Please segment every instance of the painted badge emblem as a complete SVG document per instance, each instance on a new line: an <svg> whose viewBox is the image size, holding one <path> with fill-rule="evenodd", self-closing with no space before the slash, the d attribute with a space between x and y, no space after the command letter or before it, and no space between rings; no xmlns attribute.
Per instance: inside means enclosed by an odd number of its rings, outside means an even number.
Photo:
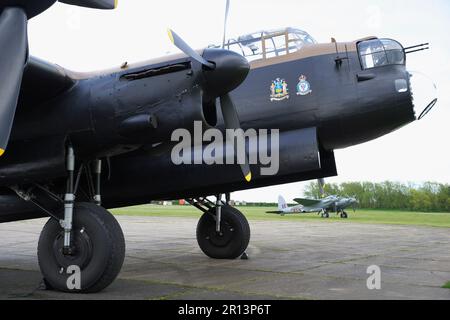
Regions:
<svg viewBox="0 0 450 320"><path fill-rule="evenodd" d="M311 86L307 79L304 75L300 75L302 76L299 79L300 81L297 86L297 95L304 96L309 94L312 93Z"/></svg>
<svg viewBox="0 0 450 320"><path fill-rule="evenodd" d="M288 86L287 82L283 79L277 78L276 80L272 82L271 87L271 97L270 95L271 101L281 101L287 99L289 99L289 93Z"/></svg>

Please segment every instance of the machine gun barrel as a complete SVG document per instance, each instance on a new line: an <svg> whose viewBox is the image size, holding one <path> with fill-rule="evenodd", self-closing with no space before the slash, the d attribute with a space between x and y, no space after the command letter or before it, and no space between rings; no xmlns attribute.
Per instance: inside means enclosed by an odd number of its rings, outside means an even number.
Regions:
<svg viewBox="0 0 450 320"><path fill-rule="evenodd" d="M425 50L428 50L429 48L429 43L423 43L425 44L421 44L408 47L404 48L405 54L408 54Z"/></svg>

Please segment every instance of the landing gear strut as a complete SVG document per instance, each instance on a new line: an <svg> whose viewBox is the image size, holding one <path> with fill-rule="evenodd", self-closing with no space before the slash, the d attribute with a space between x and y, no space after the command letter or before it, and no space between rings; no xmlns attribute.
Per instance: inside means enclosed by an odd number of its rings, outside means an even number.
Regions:
<svg viewBox="0 0 450 320"><path fill-rule="evenodd" d="M83 293L99 292L111 284L120 272L125 257L125 243L122 231L116 219L105 209L93 203L75 203L73 210L73 222L71 232L71 250L70 255L63 250L64 246L65 232L56 220L50 219L44 227L38 243L38 259L40 268L45 280L53 289L64 292ZM73 276L73 270L79 270L80 287L72 287L70 277Z"/></svg>
<svg viewBox="0 0 450 320"><path fill-rule="evenodd" d="M76 202L76 195L81 173L85 165L80 166L78 177L74 184L75 160L74 150L70 145L67 150L67 174L66 189L64 199L60 199L56 194L51 193L52 197L62 204L51 210L44 208L36 198L36 194L29 194L18 189L15 192L24 199L31 202L52 217L43 228L38 245L38 259L40 268L44 278L44 282L48 288L70 293L91 293L101 291L112 283L120 272L125 256L125 242L123 233L120 226L114 216L101 206L100 186L101 178L101 160L94 161L94 178L88 181L91 185L95 185L90 196L91 202ZM42 189L50 194L50 190Z"/></svg>
<svg viewBox="0 0 450 320"><path fill-rule="evenodd" d="M321 217L326 219L330 218L329 212L328 212L324 210L321 212Z"/></svg>
<svg viewBox="0 0 450 320"><path fill-rule="evenodd" d="M224 204L221 200L221 195L218 194L216 204L204 198L188 200L191 204L204 212L204 214L199 221L197 227L197 241L202 251L209 257L215 259L235 259L241 257L245 252L248 246L250 239L250 227L248 222L244 215L238 210L232 207L228 203Z"/></svg>
<svg viewBox="0 0 450 320"><path fill-rule="evenodd" d="M73 250L71 243L71 236L73 217L73 212L75 199L74 188L74 181L75 159L73 147L69 146L68 149L67 160L66 164L68 173L67 188L66 193L64 199L64 220L60 221L61 226L64 230L64 236L63 253L66 255L71 255Z"/></svg>

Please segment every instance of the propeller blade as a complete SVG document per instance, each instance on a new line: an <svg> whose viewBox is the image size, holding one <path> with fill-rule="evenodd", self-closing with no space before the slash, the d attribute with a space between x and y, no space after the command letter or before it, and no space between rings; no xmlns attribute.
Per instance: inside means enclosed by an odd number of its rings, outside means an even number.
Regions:
<svg viewBox="0 0 450 320"><path fill-rule="evenodd" d="M236 109L234 104L229 94L220 97L220 101L221 107L226 129L231 129L235 130L241 128L240 123ZM244 176L247 182L251 182L252 178L252 175L249 163L248 155L245 153L245 163L240 165ZM239 130L240 137L239 138L240 141L245 141L244 131ZM235 154L237 151L237 147L235 143Z"/></svg>
<svg viewBox="0 0 450 320"><path fill-rule="evenodd" d="M27 38L27 18L26 14L22 9L15 7L9 7L4 9L0 16L0 48L2 48L0 52L0 156L4 154L9 141L11 131L15 114L20 91L24 68L26 63L28 43Z"/></svg>
<svg viewBox="0 0 450 320"><path fill-rule="evenodd" d="M325 184L325 180L322 178L320 179L318 179L318 183L319 187L320 197L323 198L325 194L324 188Z"/></svg>
<svg viewBox="0 0 450 320"><path fill-rule="evenodd" d="M173 31L170 29L168 29L168 34L170 39L173 44L187 55L201 64L207 68L211 70L215 69L215 64L210 62L205 59L198 53L194 50L180 37Z"/></svg>
<svg viewBox="0 0 450 320"><path fill-rule="evenodd" d="M109 10L117 8L118 2L118 0L59 0L59 2L60 2L71 5L96 9L100 9Z"/></svg>
<svg viewBox="0 0 450 320"><path fill-rule="evenodd" d="M225 17L224 24L223 39L223 43L222 48L225 48L226 41L227 27L228 20L230 7L230 0L227 0L226 2Z"/></svg>

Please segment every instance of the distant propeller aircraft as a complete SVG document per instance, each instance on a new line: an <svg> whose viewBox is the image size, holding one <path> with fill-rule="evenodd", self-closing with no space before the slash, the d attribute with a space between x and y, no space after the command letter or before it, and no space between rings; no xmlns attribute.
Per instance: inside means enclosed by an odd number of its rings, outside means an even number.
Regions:
<svg viewBox="0 0 450 320"><path fill-rule="evenodd" d="M324 179L318 179L320 198L318 199L311 199L297 198L293 200L299 205L289 207L285 200L282 196L279 196L278 201L278 211L269 211L266 213L277 214L283 216L288 214L311 213L316 213L321 214L322 218L329 218L332 212L340 215L342 219L348 219L348 213L344 210L351 206L354 212L356 211L356 207L359 202L355 197L343 197L335 195L330 195L325 197L325 193L324 189L325 183Z"/></svg>
<svg viewBox="0 0 450 320"><path fill-rule="evenodd" d="M321 214L323 218L329 218L331 212L339 214L341 218L346 219L348 218L348 213L344 210L349 207L353 207L354 212L356 209L356 205L358 204L358 200L355 198L349 198L334 196L329 196L325 198L321 199L304 199L298 198L293 200L300 205L289 207L285 200L282 196L279 196L278 203L278 211L270 211L266 213L271 213L278 214L282 216L289 214L312 213L316 213Z"/></svg>
<svg viewBox="0 0 450 320"><path fill-rule="evenodd" d="M39 266L48 287L65 292L98 292L111 284L120 272L125 256L124 236L118 222L107 209L147 203L154 200L186 199L204 213L197 226L197 242L205 254L215 259L235 259L243 254L250 241L250 227L243 213L221 201L223 193L228 201L231 192L338 175L333 151L376 139L421 118L434 107L437 98L422 106L412 97L418 89L412 86L414 76L406 70L406 54L424 49L423 45L405 48L395 40L370 37L349 42L318 43L306 32L292 28L258 32L231 39L225 36L222 45L194 51L175 32L169 31L169 38L183 53L94 73L77 73L28 55L27 21L47 10L57 0L2 0L0 7L0 154L0 222L50 217L41 234L38 245ZM171 161L172 133L181 128L193 132L194 122L201 122L205 128L230 129L279 129L279 143L268 148L278 148L280 168L276 175L263 175L258 172L263 164L249 164L254 151L247 148L243 163L238 165L176 165ZM117 0L59 0L66 4L99 9L115 9ZM81 269L81 287L69 290L67 283L72 265ZM208 201L207 196L216 196L217 202ZM238 131L236 139L248 139ZM230 8L227 0L226 18Z"/></svg>

